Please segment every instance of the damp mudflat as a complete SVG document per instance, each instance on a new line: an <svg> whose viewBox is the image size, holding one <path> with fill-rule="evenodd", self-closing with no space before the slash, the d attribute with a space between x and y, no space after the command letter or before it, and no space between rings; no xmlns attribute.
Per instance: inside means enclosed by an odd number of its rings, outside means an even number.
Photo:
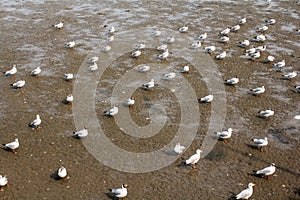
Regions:
<svg viewBox="0 0 300 200"><path fill-rule="evenodd" d="M294 118L300 111L299 102L300 94L295 92L293 87L300 84L299 76L290 81L281 79L282 72L272 71L272 65L264 62L268 55L274 55L277 61L285 59L287 65L283 72L299 69L299 36L295 30L300 28L299 6L296 1L273 1L268 4L263 1L174 1L170 2L156 1L152 2L140 1L50 1L30 0L28 1L1 1L0 20L1 29L0 63L1 71L6 71L16 64L18 71L14 78L0 76L0 85L2 90L0 98L1 143L6 143L18 138L20 142L20 147L15 155L4 150L0 151L0 175L7 175L10 186L0 193L0 199L112 199L107 193L109 188L119 187L124 183L129 184L127 199L228 199L245 188L249 182L255 183L253 199L300 199L299 190L300 174L299 165L300 121ZM225 86L226 96L226 116L223 129L233 128L233 135L227 144L219 141L208 154L200 160L195 171L189 166L178 166L199 148L200 149L208 129L212 108L210 104L199 104L199 121L197 134L190 147L172 164L156 171L145 173L128 173L116 170L106 166L91 155L80 140L70 137L76 129L73 118L72 108L62 103L65 97L72 92L74 82L67 82L62 79L64 73L76 73L87 56L100 54L102 46L106 43L108 27L115 26L118 31L115 37L126 31L143 27L168 28L176 31L186 23L189 27L187 37L194 38L207 31L208 37L201 46L216 45L218 54L226 49L228 58L215 62L218 67L217 76L224 80L236 76L240 77L240 84L234 87ZM145 138L132 137L122 131L122 127L118 127L113 118L104 117L102 112L111 107L111 96L114 86L125 73L142 65L159 66L155 79L160 79L163 73L180 70L188 62L171 54L167 61L161 61L153 57L159 51L149 48L143 52L141 57L134 61L128 52L117 58L105 71L99 81L95 94L95 105L97 117L104 133L113 143L123 149L133 152L146 152L158 150L172 140L180 124L181 106L172 91L158 85L151 92L138 88L133 94L137 102L130 110L131 119L139 126L147 126L151 120L148 110L154 103L164 106L168 117L164 128L153 137ZM267 49L256 63L245 58L243 48L238 47L238 42L258 34L256 28L272 17L278 21L265 32ZM188 80L198 98L208 95L209 89L206 84L210 79L201 75L194 66L190 66L191 72L185 75L177 73L174 82L174 90L180 90L181 78ZM247 23L236 33L229 34L230 40L228 44L219 43L219 31L236 24L239 19L247 16ZM276 174L269 181L251 175L253 170L265 167L274 162L277 166ZM52 178L52 174L62 165L67 168L70 179L66 181L58 181ZM268 137L270 145L262 152L255 148L250 139ZM36 114L41 114L42 126L39 131L34 131L26 125L34 119ZM275 115L268 119L257 118L258 111L269 108L275 109ZM249 89L261 85L266 86L266 92L259 97L248 94ZM23 92L10 88L11 82L25 78L26 83ZM28 72L39 66L43 69L40 77L31 77ZM52 25L64 20L66 26L61 30L54 30ZM73 40L77 41L77 46L71 50L64 47L65 43ZM112 43L111 56L119 43ZM144 81L137 78L132 83ZM254 47L261 44L251 43Z"/></svg>

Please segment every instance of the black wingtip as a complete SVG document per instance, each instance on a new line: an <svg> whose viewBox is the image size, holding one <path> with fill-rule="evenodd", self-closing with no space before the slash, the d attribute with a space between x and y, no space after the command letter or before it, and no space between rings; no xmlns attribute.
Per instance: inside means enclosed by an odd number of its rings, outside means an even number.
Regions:
<svg viewBox="0 0 300 200"><path fill-rule="evenodd" d="M107 189L111 192L112 192L112 189Z"/></svg>

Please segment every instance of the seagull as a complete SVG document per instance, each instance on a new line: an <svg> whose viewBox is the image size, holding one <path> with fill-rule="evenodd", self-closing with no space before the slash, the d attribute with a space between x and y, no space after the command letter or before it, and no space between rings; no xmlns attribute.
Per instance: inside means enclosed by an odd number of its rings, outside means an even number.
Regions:
<svg viewBox="0 0 300 200"><path fill-rule="evenodd" d="M264 35L258 35L254 37L254 41L259 42L264 42L266 40L266 36Z"/></svg>
<svg viewBox="0 0 300 200"><path fill-rule="evenodd" d="M259 51L254 52L256 53L249 54L251 60L255 60L259 58L260 58L261 55Z"/></svg>
<svg viewBox="0 0 300 200"><path fill-rule="evenodd" d="M145 83L142 85L144 89L149 89L154 87L155 83L154 84L154 79L151 79L150 82Z"/></svg>
<svg viewBox="0 0 300 200"><path fill-rule="evenodd" d="M157 56L158 58L162 60L166 60L169 56L169 51L167 48L163 53Z"/></svg>
<svg viewBox="0 0 300 200"><path fill-rule="evenodd" d="M103 52L107 52L111 50L111 46L109 45L105 45L107 46L103 46L102 49Z"/></svg>
<svg viewBox="0 0 300 200"><path fill-rule="evenodd" d="M229 37L225 36L224 36L220 38L220 42L223 43L227 43L229 41Z"/></svg>
<svg viewBox="0 0 300 200"><path fill-rule="evenodd" d="M105 111L104 112L105 115L110 116L112 117L118 113L118 106L117 105L115 106L109 110Z"/></svg>
<svg viewBox="0 0 300 200"><path fill-rule="evenodd" d="M91 64L88 68L89 71L93 72L97 70L98 69L98 65L94 62L92 66Z"/></svg>
<svg viewBox="0 0 300 200"><path fill-rule="evenodd" d="M175 153L180 154L184 152L182 151L184 151L186 147L181 145L179 144L181 143L177 143L175 147L174 148Z"/></svg>
<svg viewBox="0 0 300 200"><path fill-rule="evenodd" d="M65 44L66 47L69 48L73 48L75 45L76 44L74 40L73 41L66 43Z"/></svg>
<svg viewBox="0 0 300 200"><path fill-rule="evenodd" d="M156 49L160 51L164 51L168 48L167 44L163 44L161 45L156 48Z"/></svg>
<svg viewBox="0 0 300 200"><path fill-rule="evenodd" d="M64 23L62 20L61 22L60 22L57 24L52 25L53 27L57 29L61 29L63 27Z"/></svg>
<svg viewBox="0 0 300 200"><path fill-rule="evenodd" d="M201 103L208 103L212 101L213 99L213 95L211 94L209 95L208 95L204 97L199 99L198 101Z"/></svg>
<svg viewBox="0 0 300 200"><path fill-rule="evenodd" d="M269 25L273 25L277 22L276 21L275 19L269 19L264 21L267 23L265 24Z"/></svg>
<svg viewBox="0 0 300 200"><path fill-rule="evenodd" d="M122 199L126 197L127 195L127 191L128 185L126 184L122 184L121 188L115 189L109 189L110 192L113 193L114 196Z"/></svg>
<svg viewBox="0 0 300 200"><path fill-rule="evenodd" d="M230 128L226 131L216 132L218 133L216 133L219 138L222 139L223 139L224 143L227 143L229 138L231 137L233 130L234 129Z"/></svg>
<svg viewBox="0 0 300 200"><path fill-rule="evenodd" d="M268 26L264 25L260 26L257 28L258 33L259 32L264 32L268 30Z"/></svg>
<svg viewBox="0 0 300 200"><path fill-rule="evenodd" d="M135 99L134 98L130 98L128 99L127 100L127 106L130 107L135 104Z"/></svg>
<svg viewBox="0 0 300 200"><path fill-rule="evenodd" d="M108 37L107 40L109 42L115 41L114 40L114 36L112 35Z"/></svg>
<svg viewBox="0 0 300 200"><path fill-rule="evenodd" d="M3 187L5 186L9 186L7 177L5 176L0 175L0 192L3 192L4 191Z"/></svg>
<svg viewBox="0 0 300 200"><path fill-rule="evenodd" d="M300 85L296 85L298 86L294 86L297 92L300 93Z"/></svg>
<svg viewBox="0 0 300 200"><path fill-rule="evenodd" d="M16 151L15 151L18 147L19 149L19 142L17 138L16 137L15 141L5 144L2 144L4 147L6 149L13 152L15 155L16 153Z"/></svg>
<svg viewBox="0 0 300 200"><path fill-rule="evenodd" d="M227 27L227 28L220 32L220 35L226 35L230 33L231 27Z"/></svg>
<svg viewBox="0 0 300 200"><path fill-rule="evenodd" d="M187 165L191 164L193 169L194 169L197 167L195 166L200 159L200 154L203 152L199 149L197 149L196 152L196 154L192 155L190 158L185 161L186 166Z"/></svg>
<svg viewBox="0 0 300 200"><path fill-rule="evenodd" d="M168 37L167 38L167 43L171 43L175 42L175 40L174 36L170 36Z"/></svg>
<svg viewBox="0 0 300 200"><path fill-rule="evenodd" d="M255 48L256 50L257 51L262 52L266 50L266 45L261 45L263 46L259 46Z"/></svg>
<svg viewBox="0 0 300 200"><path fill-rule="evenodd" d="M75 76L71 73L67 73L66 75L65 73L63 79L67 81L71 81L74 77Z"/></svg>
<svg viewBox="0 0 300 200"><path fill-rule="evenodd" d="M210 54L213 53L216 49L216 47L214 46L207 46L203 49L208 53Z"/></svg>
<svg viewBox="0 0 300 200"><path fill-rule="evenodd" d="M20 88L21 89L25 84L25 80L21 80L16 82L10 85L12 86L12 87L16 89Z"/></svg>
<svg viewBox="0 0 300 200"><path fill-rule="evenodd" d="M34 119L30 124L29 122L29 127L32 127L33 129L37 129L41 128L39 127L42 121L40 118L39 114L36 115L36 119Z"/></svg>
<svg viewBox="0 0 300 200"><path fill-rule="evenodd" d="M259 87L257 87L249 90L251 91L253 95L256 95L261 94L265 92L265 87L263 86Z"/></svg>
<svg viewBox="0 0 300 200"><path fill-rule="evenodd" d="M283 61L280 61L276 63L273 64L273 66L275 69L279 69L280 70L282 68L286 65L285 60L281 60Z"/></svg>
<svg viewBox="0 0 300 200"><path fill-rule="evenodd" d="M256 48L254 47L251 48L246 50L245 49L246 55L252 54L256 52Z"/></svg>
<svg viewBox="0 0 300 200"><path fill-rule="evenodd" d="M185 65L187 66L182 67L184 68L179 71L181 73L188 73L189 71L189 66Z"/></svg>
<svg viewBox="0 0 300 200"><path fill-rule="evenodd" d="M159 30L155 30L154 32L153 30L153 34L156 38L157 37L161 35L161 31Z"/></svg>
<svg viewBox="0 0 300 200"><path fill-rule="evenodd" d="M273 62L275 59L275 57L270 55L267 57L267 62L270 63L268 62Z"/></svg>
<svg viewBox="0 0 300 200"><path fill-rule="evenodd" d="M141 51L139 50L135 50L135 51L131 53L131 57L136 58L140 56L141 55Z"/></svg>
<svg viewBox="0 0 300 200"><path fill-rule="evenodd" d="M41 73L41 69L42 68L38 67L37 68L29 72L31 76L36 76L40 74Z"/></svg>
<svg viewBox="0 0 300 200"><path fill-rule="evenodd" d="M98 61L99 59L99 57L95 56L91 57L88 59L89 64L90 63L93 63Z"/></svg>
<svg viewBox="0 0 300 200"><path fill-rule="evenodd" d="M257 146L262 153L263 151L263 147L267 146L268 145L268 141L267 137L266 137L262 139L259 139L255 138L251 140L257 145Z"/></svg>
<svg viewBox="0 0 300 200"><path fill-rule="evenodd" d="M240 25L236 25L232 27L231 27L230 31L233 32L235 32L239 30L240 29Z"/></svg>
<svg viewBox="0 0 300 200"><path fill-rule="evenodd" d="M261 175L265 177L266 177L267 181L268 180L270 179L270 175L273 175L274 174L276 170L275 163L272 163L270 166L266 167L263 169L255 171L256 176L257 175Z"/></svg>
<svg viewBox="0 0 300 200"><path fill-rule="evenodd" d="M139 66L138 69L139 72L145 72L150 70L150 66L148 65L141 65L143 66Z"/></svg>
<svg viewBox="0 0 300 200"><path fill-rule="evenodd" d="M5 76L13 76L17 71L16 65L13 65L13 68L5 72L4 71Z"/></svg>
<svg viewBox="0 0 300 200"><path fill-rule="evenodd" d="M297 76L297 71L293 71L293 72L286 73L281 76L285 79L287 79L289 80Z"/></svg>
<svg viewBox="0 0 300 200"><path fill-rule="evenodd" d="M184 26L180 28L179 27L179 32L182 33L186 33L188 30L188 26Z"/></svg>
<svg viewBox="0 0 300 200"><path fill-rule="evenodd" d="M64 179L67 175L67 171L65 167L61 166L57 171L57 176L58 174L59 178Z"/></svg>
<svg viewBox="0 0 300 200"><path fill-rule="evenodd" d="M229 79L225 80L225 84L230 85L236 85L239 81L239 79L236 75L236 77Z"/></svg>
<svg viewBox="0 0 300 200"><path fill-rule="evenodd" d="M238 19L238 24L242 25L245 24L247 20L245 19L247 18L243 18L239 20Z"/></svg>
<svg viewBox="0 0 300 200"><path fill-rule="evenodd" d="M108 32L111 34L117 31L115 30L114 26L111 26L111 27Z"/></svg>
<svg viewBox="0 0 300 200"><path fill-rule="evenodd" d="M191 48L195 48L194 49L202 47L201 46L201 42L200 41L190 44Z"/></svg>
<svg viewBox="0 0 300 200"><path fill-rule="evenodd" d="M225 58L227 54L226 55L226 51L224 51L220 54L218 56L217 54L215 58L219 60L224 59Z"/></svg>
<svg viewBox="0 0 300 200"><path fill-rule="evenodd" d="M88 135L88 131L87 127L83 126L85 127L81 130L76 132L73 132L73 136L77 138L83 138L87 136Z"/></svg>
<svg viewBox="0 0 300 200"><path fill-rule="evenodd" d="M145 48L147 46L143 43L141 43L136 45L135 44L135 48L141 50Z"/></svg>
<svg viewBox="0 0 300 200"><path fill-rule="evenodd" d="M70 94L65 98L67 99L65 99L67 104L72 105L73 99L74 99L72 94Z"/></svg>
<svg viewBox="0 0 300 200"><path fill-rule="evenodd" d="M250 41L248 40L244 40L241 42L239 42L239 45L242 47L246 47L250 45Z"/></svg>
<svg viewBox="0 0 300 200"><path fill-rule="evenodd" d="M260 111L259 112L260 117L266 118L274 115L274 111L272 109L269 109Z"/></svg>
<svg viewBox="0 0 300 200"><path fill-rule="evenodd" d="M168 80L175 78L176 74L173 72L169 72L171 73L164 73L163 75L163 79Z"/></svg>
<svg viewBox="0 0 300 200"><path fill-rule="evenodd" d="M200 40L205 40L207 37L207 33L203 33L205 34L200 34L197 39Z"/></svg>
<svg viewBox="0 0 300 200"><path fill-rule="evenodd" d="M234 197L237 199L248 199L252 196L253 192L253 186L255 186L255 184L251 183L249 183L248 186L248 188L242 191Z"/></svg>

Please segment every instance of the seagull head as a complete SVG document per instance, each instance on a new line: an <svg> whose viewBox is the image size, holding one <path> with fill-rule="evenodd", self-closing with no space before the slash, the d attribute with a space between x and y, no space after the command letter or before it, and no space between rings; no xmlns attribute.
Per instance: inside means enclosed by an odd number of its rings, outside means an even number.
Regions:
<svg viewBox="0 0 300 200"><path fill-rule="evenodd" d="M128 188L130 186L128 184L124 184L123 183L122 188Z"/></svg>
<svg viewBox="0 0 300 200"><path fill-rule="evenodd" d="M248 187L252 187L256 185L254 183L250 183L249 182Z"/></svg>

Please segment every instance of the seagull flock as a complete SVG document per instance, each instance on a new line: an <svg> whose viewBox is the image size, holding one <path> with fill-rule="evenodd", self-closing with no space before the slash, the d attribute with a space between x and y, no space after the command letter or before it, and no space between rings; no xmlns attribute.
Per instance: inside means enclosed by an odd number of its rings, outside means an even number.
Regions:
<svg viewBox="0 0 300 200"><path fill-rule="evenodd" d="M238 46L242 48L247 48L253 43L264 43L268 38L263 34L270 29L272 25L276 24L276 19L267 19L263 25L258 26L256 30L260 34L250 38L239 42ZM230 41L229 34L236 34L247 22L247 18L242 18L233 26L229 26L219 33L220 37L219 42L225 45ZM157 58L161 60L167 60L170 55L168 48L172 43L176 42L176 38L173 35L166 38L165 43L155 48L162 53L157 55ZM266 49L267 45L262 45L245 49L245 54L251 61L257 61ZM255 175L265 177L268 181L271 175L275 173L276 168L273 162L271 165L260 170L255 171ZM233 197L236 199L248 199L252 196L254 183L249 183L247 188ZM202 150L197 149L195 154L184 161L184 165L191 165L194 170L201 156ZM123 198L127 196L128 184L122 184L121 188L115 189L109 189L111 194L118 198ZM233 127L226 130L222 131L216 133L217 137L227 143L231 137L234 131ZM251 139L260 151L264 151L264 147L268 146L268 137L258 138ZM189 44L192 49L199 49L204 41L209 37L207 33L203 33L198 36L195 43ZM15 154L20 145L17 137L14 141L3 145L4 149L12 152ZM131 54L132 60L137 58L143 53L143 49L147 46L143 43L135 45L135 49ZM98 67L97 63L99 59L96 55L88 59L89 64L88 69L91 72L97 71ZM38 113L35 119L27 125L34 130L40 130L42 121ZM88 128L85 127L81 130L73 132L73 137L80 139L84 138L88 136ZM257 86L259 87L249 89L249 92L255 96L261 96L266 90L265 86ZM239 84L240 80L238 76L223 80L224 84L233 87ZM260 118L268 118L274 115L274 109L266 109L258 112ZM113 107L103 112L105 116L113 117L118 114L118 105L114 105ZM56 172L59 179L63 179L67 178L67 169L61 165ZM155 86L155 81L153 78L141 85L144 90L152 90ZM198 102L206 104L211 102L215 99L212 93L198 99ZM174 152L178 155L183 153L187 148L178 142L174 148ZM5 186L8 186L8 177L0 175L0 191L3 191ZM286 64L284 59L272 65L274 70L281 71ZM297 76L299 72L295 71L282 74L282 78L290 80ZM25 85L25 80L20 80L10 85L15 89L22 89ZM213 54L217 50L215 46L210 45L202 47L207 54ZM5 72L4 75L13 77L18 72L16 64L11 69ZM108 31L108 42L114 41L114 34L117 30L112 26ZM162 79L171 80L175 78L176 72L162 74ZM228 54L225 50L213 57L217 60L224 60ZM75 40L65 43L65 47L69 50L77 46ZM40 67L29 72L30 75L38 77L42 71ZM148 71L152 68L147 65L142 65L138 67L138 72L144 72ZM132 97L125 100L129 108L135 105L135 99ZM62 78L67 81L71 81L75 76L70 73L66 73ZM189 27L185 25L177 30L183 34L188 33ZM65 99L68 105L72 105L74 95L70 94ZM53 25L53 28L59 30L64 27L64 22L62 21L57 24ZM183 69L178 72L182 73L188 73L190 69L189 66L183 66ZM153 32L153 37L159 37L162 33L159 29ZM272 63L275 59L271 54L267 58L267 63ZM111 50L111 46L108 45L103 48L106 52ZM300 87L299 85L294 88L300 93Z"/></svg>

